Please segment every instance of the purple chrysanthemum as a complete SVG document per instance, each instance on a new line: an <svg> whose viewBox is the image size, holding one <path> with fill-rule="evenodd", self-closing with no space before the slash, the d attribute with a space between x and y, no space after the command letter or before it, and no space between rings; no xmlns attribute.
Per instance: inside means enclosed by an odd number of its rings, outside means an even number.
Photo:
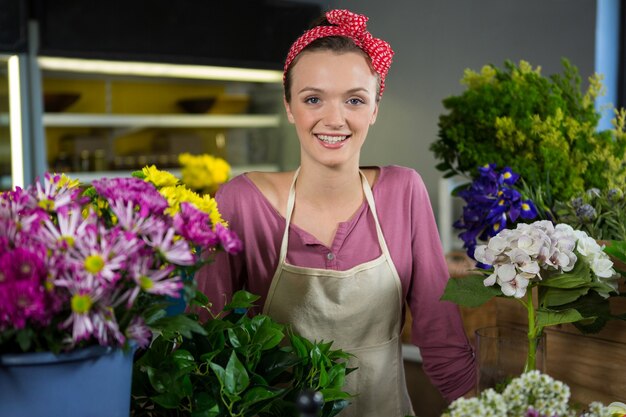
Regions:
<svg viewBox="0 0 626 417"><path fill-rule="evenodd" d="M217 224L215 227L215 230L220 240L220 242L225 251L231 254L236 254L242 251L243 245L241 241L236 234L236 233L228 229L221 224Z"/></svg>
<svg viewBox="0 0 626 417"><path fill-rule="evenodd" d="M141 213L142 217L150 215L161 215L168 206L167 200L157 191L154 185L137 178L122 178L106 179L93 181L93 185L99 195L106 199L110 205L115 205L114 201L120 201L124 203L132 202L135 208Z"/></svg>
<svg viewBox="0 0 626 417"><path fill-rule="evenodd" d="M174 216L174 225L175 231L193 244L205 247L213 247L217 245L220 240L218 236L214 231L211 224L210 216L206 213L198 209L190 203L184 202L180 206L180 211Z"/></svg>

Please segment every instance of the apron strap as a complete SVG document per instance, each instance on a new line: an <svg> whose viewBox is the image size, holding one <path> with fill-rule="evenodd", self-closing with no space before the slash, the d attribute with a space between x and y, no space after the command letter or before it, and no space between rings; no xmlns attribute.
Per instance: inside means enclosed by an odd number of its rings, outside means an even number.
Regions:
<svg viewBox="0 0 626 417"><path fill-rule="evenodd" d="M359 170L361 176L361 180L364 193L370 209L372 213L375 223L379 244L383 253L386 257L393 273L397 279L397 282L400 282L400 278L394 263L393 262L382 231L380 224L372 191L370 186L363 172Z"/></svg>
<svg viewBox="0 0 626 417"><path fill-rule="evenodd" d="M389 261L393 273L399 282L399 276L393 262L380 225L373 195L371 188L363 172L359 170L363 190L370 209L374 218L379 244L383 253ZM300 167L298 167L294 174L288 197L286 216L285 228L282 240L278 265L282 265L286 259L289 236L289 227L295 205L295 186L298 175L299 175Z"/></svg>
<svg viewBox="0 0 626 417"><path fill-rule="evenodd" d="M298 167L294 174L294 177L291 184L288 198L286 214L285 228L282 240L279 259L279 266L283 264L286 258L288 245L289 233L289 228L295 204L295 186L298 175L299 175L300 167Z"/></svg>

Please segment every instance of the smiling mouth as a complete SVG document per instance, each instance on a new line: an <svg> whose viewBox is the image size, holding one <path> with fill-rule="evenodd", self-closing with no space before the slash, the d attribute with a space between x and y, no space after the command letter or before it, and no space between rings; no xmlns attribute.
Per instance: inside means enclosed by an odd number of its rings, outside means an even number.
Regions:
<svg viewBox="0 0 626 417"><path fill-rule="evenodd" d="M327 135L316 135L317 138L323 142L330 144L334 144L342 142L346 140L346 139L350 137L350 135L335 136Z"/></svg>

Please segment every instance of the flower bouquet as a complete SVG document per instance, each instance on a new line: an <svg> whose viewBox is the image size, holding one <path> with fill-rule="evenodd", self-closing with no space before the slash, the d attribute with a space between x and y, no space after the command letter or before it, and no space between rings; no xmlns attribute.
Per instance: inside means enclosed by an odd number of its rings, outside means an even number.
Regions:
<svg viewBox="0 0 626 417"><path fill-rule="evenodd" d="M93 344L122 347L133 341L141 348L150 342L151 333L146 321L154 320L167 297L180 297L184 284L183 276L188 276L204 262L197 248L202 247L210 252L221 248L236 252L240 247L238 239L227 229L218 212L215 201L208 196L201 197L180 185L175 177L154 167L146 167L133 178L101 179L85 190L64 175L46 174L42 183L0 194L0 352L66 351Z"/></svg>
<svg viewBox="0 0 626 417"><path fill-rule="evenodd" d="M584 333L598 332L611 319L626 320L626 315L611 311L620 303L611 303L611 298L618 295L619 274L626 265L614 264L618 258L626 259L624 224L626 203L621 192L626 184L626 110L617 110L613 129L602 131L597 130L600 114L594 106L594 99L603 91L599 75L590 76L588 89L582 92L577 68L564 60L564 73L546 77L524 60L517 64L507 61L503 69L488 65L478 72L467 69L461 82L468 87L461 95L446 98L444 105L448 112L440 117L439 139L430 146L440 162L437 167L446 177L463 176L469 180L452 192L465 201L462 217L454 224L469 256L477 262L473 276L449 280L443 298L468 307L476 307L495 297L507 297L518 301L526 310L528 345L526 370L536 367L536 347L546 327L570 322Z"/></svg>
<svg viewBox="0 0 626 417"><path fill-rule="evenodd" d="M461 398L454 401L442 415L442 417L574 417L623 417L626 413L626 404L615 402L606 406L598 402L592 402L584 411L570 404L570 389L566 384L538 371L530 371L514 379L500 392L493 389L487 389L474 398Z"/></svg>

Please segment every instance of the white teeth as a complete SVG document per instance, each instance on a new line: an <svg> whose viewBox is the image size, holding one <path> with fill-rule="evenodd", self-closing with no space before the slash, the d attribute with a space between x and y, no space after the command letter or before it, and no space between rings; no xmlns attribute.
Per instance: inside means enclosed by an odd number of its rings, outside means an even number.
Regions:
<svg viewBox="0 0 626 417"><path fill-rule="evenodd" d="M321 135L317 135L318 138L324 142L332 144L340 142L345 140L348 136L333 136Z"/></svg>

